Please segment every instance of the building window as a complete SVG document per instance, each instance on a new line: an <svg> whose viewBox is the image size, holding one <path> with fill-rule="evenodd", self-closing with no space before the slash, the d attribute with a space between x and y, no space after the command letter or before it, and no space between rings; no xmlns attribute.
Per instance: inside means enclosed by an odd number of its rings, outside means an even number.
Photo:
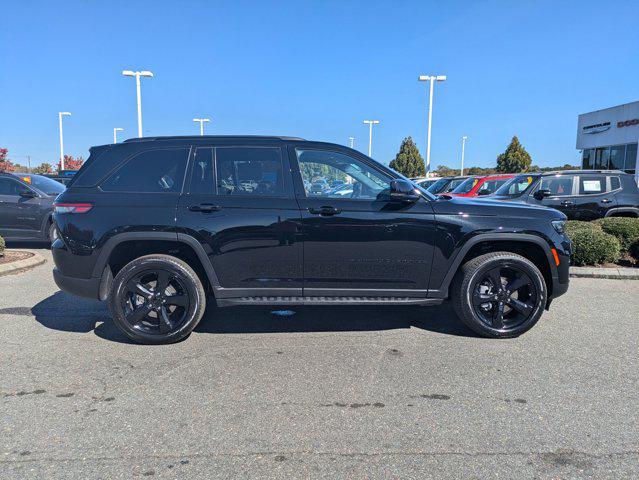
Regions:
<svg viewBox="0 0 639 480"><path fill-rule="evenodd" d="M610 156L609 169L614 170L622 170L624 167L624 160L626 148L625 144L611 147L610 152Z"/></svg>
<svg viewBox="0 0 639 480"><path fill-rule="evenodd" d="M585 149L587 150L583 150L582 157L582 168L586 170L589 170L594 169L594 159L595 155L594 153L594 149Z"/></svg>
<svg viewBox="0 0 639 480"><path fill-rule="evenodd" d="M637 158L637 143L633 144L628 144L626 147L626 151L624 169L627 173L631 173L634 174L636 170Z"/></svg>
<svg viewBox="0 0 639 480"><path fill-rule="evenodd" d="M602 148L596 148L595 163L594 170L608 169L610 154L610 147L604 147Z"/></svg>

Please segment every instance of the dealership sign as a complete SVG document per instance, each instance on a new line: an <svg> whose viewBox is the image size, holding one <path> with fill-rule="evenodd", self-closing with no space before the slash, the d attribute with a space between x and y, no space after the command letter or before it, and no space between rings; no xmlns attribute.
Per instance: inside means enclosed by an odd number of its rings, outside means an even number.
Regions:
<svg viewBox="0 0 639 480"><path fill-rule="evenodd" d="M622 121L617 122L617 127L620 128L630 126L638 125L639 123L639 118L636 118L634 119Z"/></svg>
<svg viewBox="0 0 639 480"><path fill-rule="evenodd" d="M600 123L598 124L590 125L582 127L582 132L585 134L594 134L603 132L609 130L611 127L611 122L606 122Z"/></svg>

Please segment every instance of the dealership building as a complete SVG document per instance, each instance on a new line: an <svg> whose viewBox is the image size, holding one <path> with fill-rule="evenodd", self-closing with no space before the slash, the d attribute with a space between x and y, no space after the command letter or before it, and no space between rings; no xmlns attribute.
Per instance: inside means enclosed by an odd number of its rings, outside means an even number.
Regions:
<svg viewBox="0 0 639 480"><path fill-rule="evenodd" d="M637 154L637 148L639 137L639 101L579 115L576 148L582 151L582 169L611 169L622 170L634 174L639 178L639 158Z"/></svg>

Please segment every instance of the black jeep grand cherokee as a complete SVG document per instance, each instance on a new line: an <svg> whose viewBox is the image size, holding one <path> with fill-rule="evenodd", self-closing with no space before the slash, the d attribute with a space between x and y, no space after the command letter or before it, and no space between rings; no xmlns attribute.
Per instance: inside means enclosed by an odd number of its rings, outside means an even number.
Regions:
<svg viewBox="0 0 639 480"><path fill-rule="evenodd" d="M203 317L207 296L219 306L244 305L435 305L452 296L456 313L473 331L488 337L514 337L532 328L552 299L567 292L570 243L563 233L565 215L552 209L501 202L433 196L393 171L354 150L337 145L283 137L200 137L135 138L120 144L92 148L90 157L56 202L54 217L60 236L52 245L55 281L64 291L108 302L115 322L129 338L145 343L169 343L185 338ZM339 189L310 189L316 182L344 185Z"/></svg>

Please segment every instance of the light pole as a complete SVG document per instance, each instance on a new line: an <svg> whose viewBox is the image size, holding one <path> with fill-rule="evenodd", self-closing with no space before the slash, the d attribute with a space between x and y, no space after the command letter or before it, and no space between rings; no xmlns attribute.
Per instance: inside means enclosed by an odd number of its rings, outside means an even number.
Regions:
<svg viewBox="0 0 639 480"><path fill-rule="evenodd" d="M125 129L118 127L114 128L113 129L113 143L116 144L117 144L117 133L118 131L122 131Z"/></svg>
<svg viewBox="0 0 639 480"><path fill-rule="evenodd" d="M461 163L461 167L460 176L463 176L464 167L464 163L465 147L466 141L468 137L466 136L462 136L462 144Z"/></svg>
<svg viewBox="0 0 639 480"><path fill-rule="evenodd" d="M378 120L364 120L363 123L369 125L369 143L368 156L372 158L372 128L374 124L378 124L381 122Z"/></svg>
<svg viewBox="0 0 639 480"><path fill-rule="evenodd" d="M203 136L204 134L204 130L203 126L205 122L210 122L210 119L208 118L193 118L194 123L195 122L199 122L200 126L200 135Z"/></svg>
<svg viewBox="0 0 639 480"><path fill-rule="evenodd" d="M430 153L431 137L432 115L433 102L434 82L436 81L441 82L445 81L447 77L442 75L435 76L433 75L430 76L426 75L420 75L418 78L419 81L430 81L430 91L429 102L428 119L427 142L426 165L426 175L428 176L430 169Z"/></svg>
<svg viewBox="0 0 639 480"><path fill-rule="evenodd" d="M355 138L351 136L350 138L349 136L349 146L351 149L354 148L354 142Z"/></svg>
<svg viewBox="0 0 639 480"><path fill-rule="evenodd" d="M63 134L62 117L65 116L71 116L71 112L59 112L59 126L60 148L60 170L64 170L65 165L64 164L64 153Z"/></svg>
<svg viewBox="0 0 639 480"><path fill-rule="evenodd" d="M154 77L153 73L149 71L136 71L126 70L121 73L125 76L135 77L136 81L137 103L138 125L138 137L142 137L142 121L141 98L141 88L140 77Z"/></svg>

